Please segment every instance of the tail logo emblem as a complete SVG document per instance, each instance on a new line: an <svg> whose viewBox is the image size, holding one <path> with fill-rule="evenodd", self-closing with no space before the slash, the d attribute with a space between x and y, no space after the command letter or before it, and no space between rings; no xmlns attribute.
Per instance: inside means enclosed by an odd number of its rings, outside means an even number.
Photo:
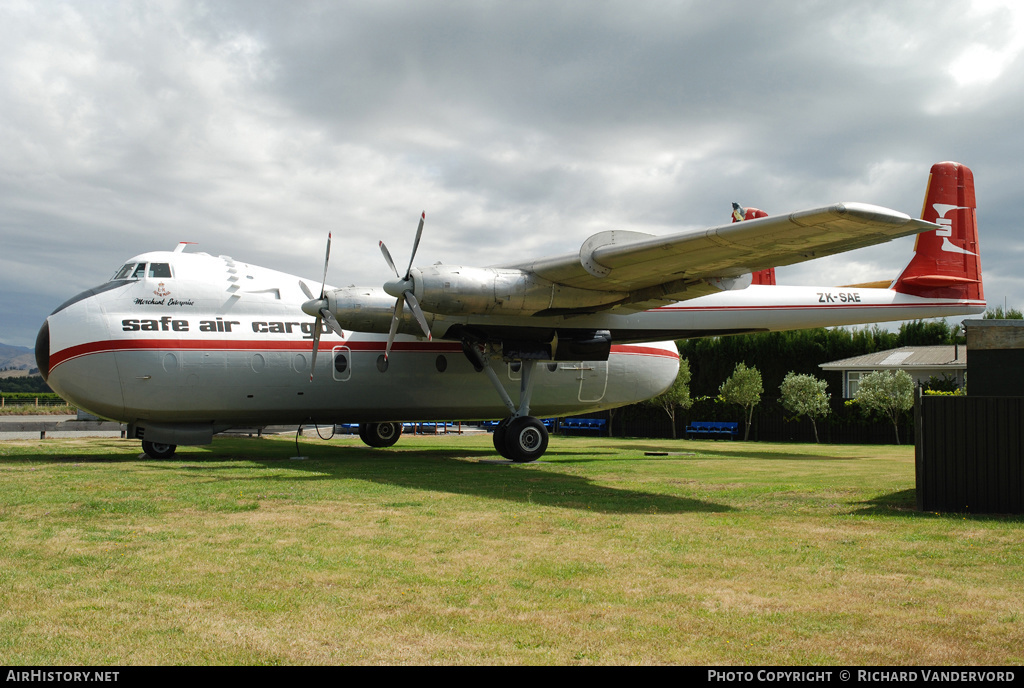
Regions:
<svg viewBox="0 0 1024 688"><path fill-rule="evenodd" d="M949 237L952 236L952 219L944 217L946 213L952 210L969 209L966 207L947 204L936 203L932 205L938 216L935 222L942 226L935 231L937 237L943 237L942 251L975 256L978 255L965 249L957 246L950 241Z"/></svg>

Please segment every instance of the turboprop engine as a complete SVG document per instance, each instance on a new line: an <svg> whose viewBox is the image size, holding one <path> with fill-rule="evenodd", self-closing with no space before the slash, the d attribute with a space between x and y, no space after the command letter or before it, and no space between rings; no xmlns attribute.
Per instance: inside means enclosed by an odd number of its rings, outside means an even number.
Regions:
<svg viewBox="0 0 1024 688"><path fill-rule="evenodd" d="M396 300L381 289L369 288L347 287L328 292L327 297L330 309L343 329L361 332L387 333L393 318ZM410 318L401 329L407 334L420 334L419 325Z"/></svg>
<svg viewBox="0 0 1024 688"><path fill-rule="evenodd" d="M528 316L547 311L565 311L602 306L620 301L626 294L611 292L599 292L562 286L521 270L440 265L411 270L412 290L424 311L448 315L486 314L491 315Z"/></svg>

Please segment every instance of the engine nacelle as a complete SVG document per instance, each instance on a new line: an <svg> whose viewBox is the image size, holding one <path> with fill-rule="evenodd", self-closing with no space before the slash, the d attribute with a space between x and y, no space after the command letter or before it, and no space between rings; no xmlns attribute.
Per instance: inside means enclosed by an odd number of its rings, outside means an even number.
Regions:
<svg viewBox="0 0 1024 688"><path fill-rule="evenodd" d="M380 289L349 287L331 291L327 295L329 307L343 329L371 333L388 334L397 300ZM411 317L409 310L405 308L398 332L409 334L422 334L420 328ZM428 323L432 321L431 315L427 312Z"/></svg>
<svg viewBox="0 0 1024 688"><path fill-rule="evenodd" d="M525 271L514 269L436 265L411 271L414 287L413 292L424 311L450 315L493 315L526 316L552 309L580 309L614 303L622 299L625 295L611 292L600 292L561 286Z"/></svg>

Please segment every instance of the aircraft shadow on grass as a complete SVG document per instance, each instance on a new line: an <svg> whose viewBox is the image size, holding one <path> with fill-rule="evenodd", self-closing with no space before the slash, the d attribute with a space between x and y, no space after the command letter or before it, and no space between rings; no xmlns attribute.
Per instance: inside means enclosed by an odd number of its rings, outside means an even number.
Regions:
<svg viewBox="0 0 1024 688"><path fill-rule="evenodd" d="M736 511L732 506L703 500L631 489L622 489L600 484L587 477L545 470L543 461L529 464L486 463L480 460L497 459L493 451L482 449L464 449L384 450L359 447L317 447L306 461L291 461L281 455L270 457L265 451L253 452L256 456L233 450L226 451L215 443L210 451L192 452L159 462L137 454L55 456L43 454L21 455L0 460L75 463L108 463L144 461L169 471L200 472L224 482L267 481L283 483L305 480L363 480L410 489L469 495L533 505L602 513L637 514L669 514ZM287 474L246 477L237 475L238 461L245 461L278 471L285 467ZM589 452L570 452L581 457L567 462L576 464L595 454ZM561 452L551 451L548 457L557 458ZM224 475L221 471L233 471L234 475Z"/></svg>
<svg viewBox="0 0 1024 688"><path fill-rule="evenodd" d="M328 457L293 463L296 471L307 470L318 474L317 479L359 479L405 488L469 495L534 505L603 513L640 514L669 514L734 511L734 507L699 499L611 487L597 483L587 477L545 470L543 463L533 463L526 470L524 465L506 464L497 460L493 463L462 460L466 458L495 459L494 452L436 449L395 452L386 456L378 450L369 452L356 448L349 452L342 450ZM279 467L279 462L267 462L268 467ZM558 451L550 451L548 457L559 457Z"/></svg>

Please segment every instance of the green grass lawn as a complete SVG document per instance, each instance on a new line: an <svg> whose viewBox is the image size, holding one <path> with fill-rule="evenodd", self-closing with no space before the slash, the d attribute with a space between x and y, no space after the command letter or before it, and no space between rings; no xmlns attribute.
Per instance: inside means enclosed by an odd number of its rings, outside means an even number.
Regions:
<svg viewBox="0 0 1024 688"><path fill-rule="evenodd" d="M392 450L370 450L352 438L301 440L308 461L293 461L294 439L217 439L210 447L184 448L170 461L142 458L137 441L106 439L0 442L0 662L7 664L663 663L740 664L1017 664L1024 660L1024 518L914 512L913 448L567 438L554 438L543 463L494 466L490 436L404 438ZM646 450L690 453L651 457Z"/></svg>

